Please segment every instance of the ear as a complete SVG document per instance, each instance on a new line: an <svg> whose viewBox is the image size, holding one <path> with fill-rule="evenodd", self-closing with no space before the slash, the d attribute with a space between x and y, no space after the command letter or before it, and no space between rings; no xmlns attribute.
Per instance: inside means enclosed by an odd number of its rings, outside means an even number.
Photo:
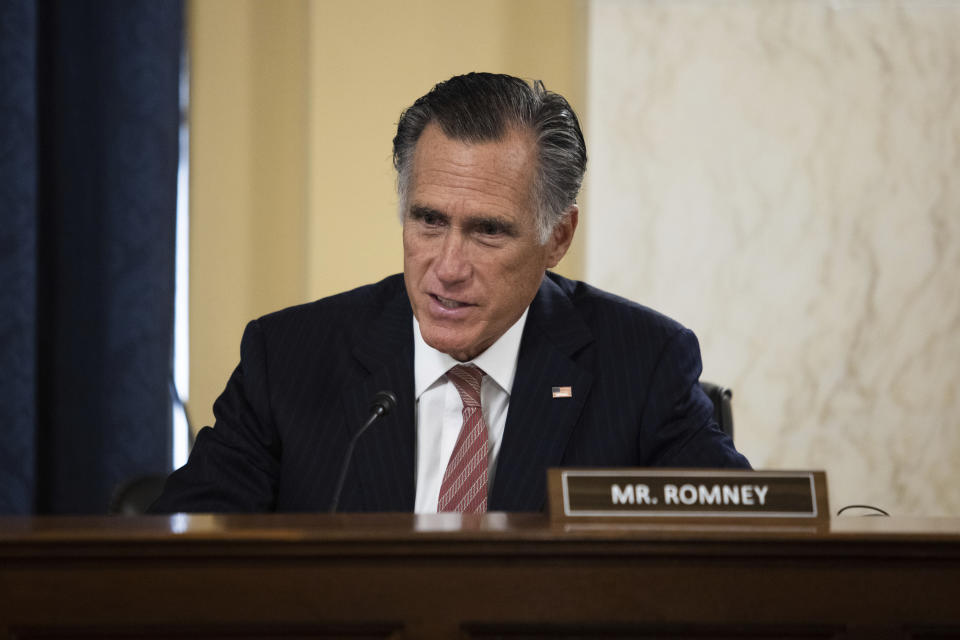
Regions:
<svg viewBox="0 0 960 640"><path fill-rule="evenodd" d="M547 258L546 263L547 268L552 268L556 266L564 256L568 250L573 239L578 222L578 216L579 210L577 205L573 204L567 210L566 214L563 218L555 227L547 243Z"/></svg>

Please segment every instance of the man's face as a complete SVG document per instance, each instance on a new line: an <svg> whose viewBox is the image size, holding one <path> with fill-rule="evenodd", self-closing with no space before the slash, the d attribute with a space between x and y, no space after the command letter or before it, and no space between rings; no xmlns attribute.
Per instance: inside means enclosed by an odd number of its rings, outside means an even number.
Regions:
<svg viewBox="0 0 960 640"><path fill-rule="evenodd" d="M536 227L533 188L537 160L533 137L514 130L500 142L469 143L448 139L434 123L425 128L415 148L406 209L403 222L404 274L407 291L424 340L432 347L461 361L471 360L493 344L520 317L535 295L545 270L556 265L568 249L578 219L575 205L544 244L540 244Z"/></svg>

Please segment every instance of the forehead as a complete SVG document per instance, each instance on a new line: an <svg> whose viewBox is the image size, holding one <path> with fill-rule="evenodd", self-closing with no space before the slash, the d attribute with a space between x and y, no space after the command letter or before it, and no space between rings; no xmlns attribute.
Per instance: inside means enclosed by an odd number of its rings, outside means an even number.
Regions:
<svg viewBox="0 0 960 640"><path fill-rule="evenodd" d="M430 124L425 128L416 145L413 158L410 205L427 205L453 215L457 212L515 216L524 213L533 214L533 183L537 162L535 141L530 134L514 129L509 130L502 140L476 143L451 139L444 134L438 125Z"/></svg>

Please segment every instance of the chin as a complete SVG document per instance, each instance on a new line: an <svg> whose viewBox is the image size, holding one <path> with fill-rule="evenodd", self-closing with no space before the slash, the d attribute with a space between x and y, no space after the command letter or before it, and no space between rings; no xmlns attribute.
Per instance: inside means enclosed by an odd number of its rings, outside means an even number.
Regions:
<svg viewBox="0 0 960 640"><path fill-rule="evenodd" d="M449 355L461 361L469 360L471 358L461 358L460 356L471 352L470 346L462 340L450 339L446 339L441 335L437 335L438 332L433 332L421 325L421 334L426 344L436 350Z"/></svg>

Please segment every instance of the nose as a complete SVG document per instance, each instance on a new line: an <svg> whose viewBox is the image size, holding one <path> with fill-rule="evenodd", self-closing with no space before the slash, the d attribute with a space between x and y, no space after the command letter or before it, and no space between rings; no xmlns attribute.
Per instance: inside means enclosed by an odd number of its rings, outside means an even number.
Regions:
<svg viewBox="0 0 960 640"><path fill-rule="evenodd" d="M439 280L445 285L454 285L467 280L470 276L472 268L466 254L466 248L464 240L459 233L447 233L444 238L439 254L434 264L434 270Z"/></svg>

